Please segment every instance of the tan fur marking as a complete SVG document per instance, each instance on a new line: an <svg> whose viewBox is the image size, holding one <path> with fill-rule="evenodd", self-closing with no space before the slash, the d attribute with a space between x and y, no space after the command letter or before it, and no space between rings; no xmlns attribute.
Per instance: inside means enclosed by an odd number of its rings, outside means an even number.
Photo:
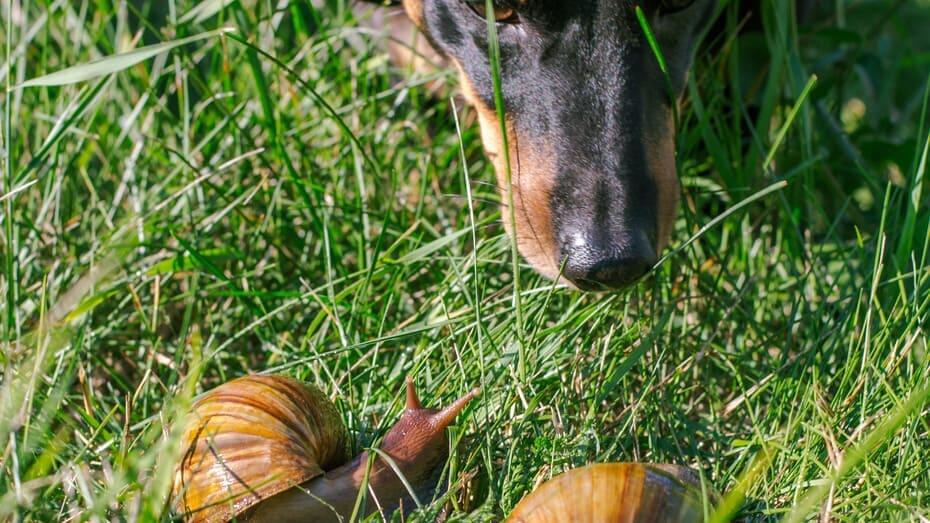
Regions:
<svg viewBox="0 0 930 523"><path fill-rule="evenodd" d="M675 164L674 129L674 122L670 111L665 115L661 128L652 130L647 149L647 157L648 169L655 185L657 193L657 219L656 254L660 255L662 250L668 245L673 232L680 199L680 185Z"/></svg>
<svg viewBox="0 0 930 523"><path fill-rule="evenodd" d="M458 70L464 97L477 111L484 147L488 156L494 164L502 200L503 222L508 233L515 237L520 253L540 274L553 279L559 275L558 255L549 203L556 175L551 146L538 138L519 136L510 118L505 117L508 140L516 231L511 230L507 192L507 171L499 120L495 109L486 105L477 95L472 85L459 64L452 61Z"/></svg>
<svg viewBox="0 0 930 523"><path fill-rule="evenodd" d="M415 25L422 30L424 29L423 0L403 0L403 5L408 16Z"/></svg>

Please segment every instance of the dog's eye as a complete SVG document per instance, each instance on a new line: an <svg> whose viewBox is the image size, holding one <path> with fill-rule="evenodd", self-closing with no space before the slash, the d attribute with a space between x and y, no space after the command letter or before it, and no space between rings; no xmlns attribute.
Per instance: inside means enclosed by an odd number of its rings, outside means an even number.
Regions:
<svg viewBox="0 0 930 523"><path fill-rule="evenodd" d="M510 8L494 7L493 12L495 20L499 23L514 24L519 23L519 18L515 9ZM478 15L483 19L487 19L487 12L486 3L482 1L476 2L467 2L467 5Z"/></svg>

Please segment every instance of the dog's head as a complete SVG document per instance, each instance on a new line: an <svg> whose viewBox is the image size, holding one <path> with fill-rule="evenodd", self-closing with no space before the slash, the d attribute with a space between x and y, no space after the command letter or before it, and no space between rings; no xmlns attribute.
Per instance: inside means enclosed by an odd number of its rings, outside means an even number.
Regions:
<svg viewBox="0 0 930 523"><path fill-rule="evenodd" d="M685 80L693 48L715 0L502 0L494 3L501 57L501 82L505 111L504 123L509 155L504 153L502 127L495 108L492 70L488 55L488 33L484 0L403 0L408 15L434 45L457 69L466 98L477 108L485 147L495 166L502 191L509 176L505 158L509 156L516 230L511 230L524 257L541 273L552 278L561 274L580 289L620 288L647 273L670 237L678 204L679 187L675 170L673 106ZM636 4L641 5L667 63L672 93L634 13Z"/></svg>

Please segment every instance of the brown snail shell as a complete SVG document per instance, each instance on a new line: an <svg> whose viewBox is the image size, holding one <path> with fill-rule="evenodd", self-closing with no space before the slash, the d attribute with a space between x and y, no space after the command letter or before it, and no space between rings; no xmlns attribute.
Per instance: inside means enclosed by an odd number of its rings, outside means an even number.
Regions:
<svg viewBox="0 0 930 523"><path fill-rule="evenodd" d="M182 438L183 448L187 449L176 472L175 491L179 511L189 515L188 522L201 523L228 521L260 501L309 480L343 463L347 458L348 433L336 408L318 388L287 377L254 375L237 379L211 390L194 404L192 418Z"/></svg>
<svg viewBox="0 0 930 523"><path fill-rule="evenodd" d="M447 457L448 445L445 430L469 401L478 394L477 388L440 411L422 407L410 379L407 383L407 406L400 418L382 440L379 454L373 457L366 451L348 461L348 433L335 406L317 388L293 379L280 376L249 376L226 383L207 393L196 402L181 442L186 450L176 471L173 496L176 511L191 523L221 523L232 519L281 523L292 521L335 521L353 515L361 489L377 500L358 514L364 516L376 510L391 513L409 493L399 474L415 487L423 484ZM391 457L391 464L386 463L381 454Z"/></svg>
<svg viewBox="0 0 930 523"><path fill-rule="evenodd" d="M522 500L507 519L507 523L550 523L563 522L596 523L649 521L659 523L698 523L704 521L704 506L700 485L691 469L673 465L657 465L634 463L606 463L592 465L568 471L545 483Z"/></svg>

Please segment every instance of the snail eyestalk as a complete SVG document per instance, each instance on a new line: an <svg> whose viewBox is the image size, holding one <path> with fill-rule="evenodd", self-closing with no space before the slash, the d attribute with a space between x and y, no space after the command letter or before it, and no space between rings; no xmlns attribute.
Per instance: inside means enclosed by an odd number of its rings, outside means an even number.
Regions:
<svg viewBox="0 0 930 523"><path fill-rule="evenodd" d="M452 424L464 408L475 398L480 394L480 389L476 388L471 391L437 413L433 417L433 422L444 429Z"/></svg>
<svg viewBox="0 0 930 523"><path fill-rule="evenodd" d="M422 409L422 405L417 394L412 376L408 376L406 379L406 409L411 410Z"/></svg>

